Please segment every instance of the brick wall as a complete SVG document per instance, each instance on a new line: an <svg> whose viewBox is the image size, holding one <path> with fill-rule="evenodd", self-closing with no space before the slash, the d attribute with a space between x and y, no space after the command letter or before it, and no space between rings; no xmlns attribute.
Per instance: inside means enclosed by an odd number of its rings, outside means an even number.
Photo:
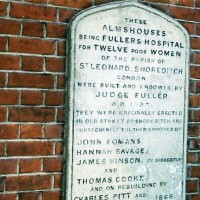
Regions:
<svg viewBox="0 0 200 200"><path fill-rule="evenodd" d="M69 20L79 11L93 5L97 5L110 2L114 2L114 0L8 0L0 0L0 7L0 113L0 200L58 200L62 198L63 153L64 99L65 75L65 57L67 53L65 49L66 44L65 39ZM187 200L200 200L200 194L199 184L200 180L200 136L199 132L200 112L200 36L200 0L143 0L142 2L155 8L160 10L176 19L183 24L191 36L191 53L189 115L188 152L188 161Z"/></svg>

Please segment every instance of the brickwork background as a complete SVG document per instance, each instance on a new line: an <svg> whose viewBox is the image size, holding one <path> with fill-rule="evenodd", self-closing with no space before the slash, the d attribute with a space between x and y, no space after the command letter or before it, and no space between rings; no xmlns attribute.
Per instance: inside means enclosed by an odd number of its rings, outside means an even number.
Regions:
<svg viewBox="0 0 200 200"><path fill-rule="evenodd" d="M69 21L79 11L92 6L112 2L115 0L0 0L0 117L0 200L57 200L62 199L62 182L64 157L63 152L64 147L63 143L64 109L64 94L65 82L68 78L64 76L66 68L65 66L66 46L65 40ZM141 2L151 6L171 16L179 21L188 30L191 40L190 91L189 107L188 148L187 200L200 200L200 98L200 0L144 0L139 2Z"/></svg>

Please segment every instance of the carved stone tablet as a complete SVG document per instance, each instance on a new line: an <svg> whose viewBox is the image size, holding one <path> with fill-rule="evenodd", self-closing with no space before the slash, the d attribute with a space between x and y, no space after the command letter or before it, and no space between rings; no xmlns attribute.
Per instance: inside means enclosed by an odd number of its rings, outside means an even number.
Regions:
<svg viewBox="0 0 200 200"><path fill-rule="evenodd" d="M168 199L181 200L185 199L187 110L188 98L188 63L189 51L188 34L178 23L169 17L153 9L136 2L121 2L93 8L79 14L72 22L70 31L69 84L68 91L69 95L68 124L66 131L68 135L66 200L161 200Z"/></svg>

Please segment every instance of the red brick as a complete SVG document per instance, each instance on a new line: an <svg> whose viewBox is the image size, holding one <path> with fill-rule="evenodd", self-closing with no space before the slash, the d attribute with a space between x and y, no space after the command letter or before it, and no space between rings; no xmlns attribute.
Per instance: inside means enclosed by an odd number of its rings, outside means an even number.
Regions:
<svg viewBox="0 0 200 200"><path fill-rule="evenodd" d="M23 35L26 36L42 37L44 36L44 29L43 31L44 24L40 22L23 22Z"/></svg>
<svg viewBox="0 0 200 200"><path fill-rule="evenodd" d="M71 7L76 8L86 8L92 6L92 0L69 0L71 1L67 0L62 0L64 1L56 0L50 0L49 3L50 4L61 6Z"/></svg>
<svg viewBox="0 0 200 200"><path fill-rule="evenodd" d="M195 7L200 7L200 1L199 0L195 0Z"/></svg>
<svg viewBox="0 0 200 200"><path fill-rule="evenodd" d="M191 41L191 48L196 49L200 49L200 38L192 38Z"/></svg>
<svg viewBox="0 0 200 200"><path fill-rule="evenodd" d="M19 87L36 88L44 88L42 89L50 88L54 88L54 79L53 75L45 74L34 74L36 75L31 74L27 74L23 73L24 74L16 73L11 73L13 74L9 74L8 87Z"/></svg>
<svg viewBox="0 0 200 200"><path fill-rule="evenodd" d="M196 81L194 81L190 80L189 83L189 92L191 93L195 93L196 91Z"/></svg>
<svg viewBox="0 0 200 200"><path fill-rule="evenodd" d="M200 99L198 95L193 95L189 97L189 106L192 107L199 107L200 103L199 104L200 100Z"/></svg>
<svg viewBox="0 0 200 200"><path fill-rule="evenodd" d="M200 177L200 167L198 166L193 166L191 170L191 176L194 177Z"/></svg>
<svg viewBox="0 0 200 200"><path fill-rule="evenodd" d="M173 18L182 19L190 21L199 21L200 19L200 10L190 9L192 8L187 8L179 7L171 6L170 8L169 6L169 10L171 14L171 15Z"/></svg>
<svg viewBox="0 0 200 200"><path fill-rule="evenodd" d="M59 173L58 175L55 175L54 178L54 188L61 188L62 186L62 177Z"/></svg>
<svg viewBox="0 0 200 200"><path fill-rule="evenodd" d="M34 190L47 189L51 188L51 176L47 175L42 175L38 176L23 176L11 177L7 177L6 184L6 191L19 191Z"/></svg>
<svg viewBox="0 0 200 200"><path fill-rule="evenodd" d="M196 150L200 150L200 139L196 139L198 138L194 139L194 149Z"/></svg>
<svg viewBox="0 0 200 200"><path fill-rule="evenodd" d="M113 0L96 0L95 3L97 5L108 3L113 2Z"/></svg>
<svg viewBox="0 0 200 200"><path fill-rule="evenodd" d="M69 22L72 18L77 12L78 11L63 9L59 9L59 21L64 22Z"/></svg>
<svg viewBox="0 0 200 200"><path fill-rule="evenodd" d="M54 120L55 110L52 108L10 108L9 114L9 121L14 122L53 122Z"/></svg>
<svg viewBox="0 0 200 200"><path fill-rule="evenodd" d="M200 139L191 139L191 144L193 145L189 145L193 147L190 149L195 150L200 150Z"/></svg>
<svg viewBox="0 0 200 200"><path fill-rule="evenodd" d="M4 19L0 19L0 34L8 34L19 35L20 33L20 23L21 22L12 20Z"/></svg>
<svg viewBox="0 0 200 200"><path fill-rule="evenodd" d="M26 2L35 3L40 4L38 3L42 4L46 4L47 2L47 0L23 0Z"/></svg>
<svg viewBox="0 0 200 200"><path fill-rule="evenodd" d="M0 143L0 156L4 156L5 155L4 150L5 152L5 143L1 142Z"/></svg>
<svg viewBox="0 0 200 200"><path fill-rule="evenodd" d="M194 56L194 63L196 64L200 64L200 54L199 53L195 53Z"/></svg>
<svg viewBox="0 0 200 200"><path fill-rule="evenodd" d="M30 105L41 105L43 102L43 92L41 91L22 91L21 96L21 104Z"/></svg>
<svg viewBox="0 0 200 200"><path fill-rule="evenodd" d="M43 160L44 164L44 172L58 172L62 171L62 158L47 158Z"/></svg>
<svg viewBox="0 0 200 200"><path fill-rule="evenodd" d="M194 34L194 29L195 27L193 23L181 22L181 23L188 32L190 34Z"/></svg>
<svg viewBox="0 0 200 200"><path fill-rule="evenodd" d="M9 142L7 145L7 155L10 156L33 156L40 155L44 156L45 155L52 155L53 153L53 143L51 142Z"/></svg>
<svg viewBox="0 0 200 200"><path fill-rule="evenodd" d="M63 108L59 108L58 111L57 118L58 122L64 122L64 109Z"/></svg>
<svg viewBox="0 0 200 200"><path fill-rule="evenodd" d="M17 200L17 194L0 194L0 200Z"/></svg>
<svg viewBox="0 0 200 200"><path fill-rule="evenodd" d="M46 70L48 71L59 72L63 72L64 70L65 63L65 59L61 58L47 58L46 61Z"/></svg>
<svg viewBox="0 0 200 200"><path fill-rule="evenodd" d="M24 173L37 172L41 172L41 168L42 160L40 159L22 159L24 160L20 160L20 162L19 169L20 173Z"/></svg>
<svg viewBox="0 0 200 200"><path fill-rule="evenodd" d="M42 138L43 136L42 126L38 125L32 125L28 124L30 125L21 125L21 138L26 139L24 138L29 139L27 138L32 139Z"/></svg>
<svg viewBox="0 0 200 200"><path fill-rule="evenodd" d="M57 54L61 56L64 56L66 51L65 48L66 50L66 43L62 41L59 41L58 44L58 50Z"/></svg>
<svg viewBox="0 0 200 200"><path fill-rule="evenodd" d="M190 163L196 163L197 162L196 153L187 153L187 162Z"/></svg>
<svg viewBox="0 0 200 200"><path fill-rule="evenodd" d="M0 174L15 174L17 171L17 165L18 161L17 160L13 160L7 159L9 160L1 160L0 170Z"/></svg>
<svg viewBox="0 0 200 200"><path fill-rule="evenodd" d="M56 21L56 17L57 9L55 8L43 6L40 6L25 4L11 3L10 12L10 16L16 18L33 19L39 20Z"/></svg>
<svg viewBox="0 0 200 200"><path fill-rule="evenodd" d="M7 117L7 111L6 107L2 107L1 105L0 110L0 122L2 122L6 121Z"/></svg>
<svg viewBox="0 0 200 200"><path fill-rule="evenodd" d="M195 54L192 50L190 53L190 63L194 63L195 61Z"/></svg>
<svg viewBox="0 0 200 200"><path fill-rule="evenodd" d="M0 90L0 95L1 93L0 98L0 104L3 105L3 104L6 105L18 104L19 102L19 92L15 90Z"/></svg>
<svg viewBox="0 0 200 200"><path fill-rule="evenodd" d="M10 70L17 70L19 69L19 65L20 59L18 56L4 55L0 55L0 69L3 70L1 69Z"/></svg>
<svg viewBox="0 0 200 200"><path fill-rule="evenodd" d="M62 136L63 131L63 127L60 125L46 125L44 131L44 137L47 138L61 138Z"/></svg>
<svg viewBox="0 0 200 200"><path fill-rule="evenodd" d="M0 127L0 139L14 139L18 138L18 125L7 125L9 124L5 125L1 124Z"/></svg>
<svg viewBox="0 0 200 200"><path fill-rule="evenodd" d="M25 53L40 54L46 54L44 55L54 54L55 50L55 41L50 41L42 39L36 38L35 39L31 38L9 38L9 50L12 52L17 52L21 53L21 52Z"/></svg>
<svg viewBox="0 0 200 200"><path fill-rule="evenodd" d="M64 75L58 75L57 78L57 88L62 89L64 88Z"/></svg>
<svg viewBox="0 0 200 200"><path fill-rule="evenodd" d="M43 58L41 57L25 56L23 56L22 59L22 70L27 71L43 71Z"/></svg>
<svg viewBox="0 0 200 200"><path fill-rule="evenodd" d="M193 112L190 110L189 109L188 116L189 122L193 121Z"/></svg>
<svg viewBox="0 0 200 200"><path fill-rule="evenodd" d="M195 78L199 79L200 77L200 67L191 66L190 69L190 74L191 78Z"/></svg>
<svg viewBox="0 0 200 200"><path fill-rule="evenodd" d="M62 198L61 195L61 191L45 191L47 192L43 192L43 200L60 200Z"/></svg>
<svg viewBox="0 0 200 200"><path fill-rule="evenodd" d="M193 121L197 121L196 122L200 121L200 110L194 110L193 113L193 117L194 115Z"/></svg>
<svg viewBox="0 0 200 200"><path fill-rule="evenodd" d="M19 193L19 200L40 200L40 192L29 192L27 193Z"/></svg>
<svg viewBox="0 0 200 200"><path fill-rule="evenodd" d="M197 181L195 180L188 180L187 183L187 191L188 193L192 192L196 192L197 190Z"/></svg>
<svg viewBox="0 0 200 200"><path fill-rule="evenodd" d="M3 37L0 37L0 51L6 51L7 38Z"/></svg>
<svg viewBox="0 0 200 200"><path fill-rule="evenodd" d="M0 16L6 16L7 14L7 9L8 3L4 2L0 2Z"/></svg>
<svg viewBox="0 0 200 200"><path fill-rule="evenodd" d="M200 195L198 194L196 195L192 195L192 196L191 200L199 200L200 199Z"/></svg>
<svg viewBox="0 0 200 200"><path fill-rule="evenodd" d="M179 0L179 5L186 6L193 6L193 0Z"/></svg>
<svg viewBox="0 0 200 200"><path fill-rule="evenodd" d="M5 73L0 73L0 87L5 87L6 77Z"/></svg>
<svg viewBox="0 0 200 200"><path fill-rule="evenodd" d="M188 125L188 135L191 136L199 136L199 133L200 129L199 125Z"/></svg>
<svg viewBox="0 0 200 200"><path fill-rule="evenodd" d="M53 23L48 23L47 26L47 37L62 38L66 36L66 27L68 26L64 25L61 25Z"/></svg>
<svg viewBox="0 0 200 200"><path fill-rule="evenodd" d="M200 24L196 24L196 35L199 35L200 33Z"/></svg>
<svg viewBox="0 0 200 200"><path fill-rule="evenodd" d="M57 142L56 145L55 153L58 155L62 155L63 153L63 144L61 142Z"/></svg>
<svg viewBox="0 0 200 200"><path fill-rule="evenodd" d="M53 106L58 105L63 105L64 97L64 93L62 92L46 92L46 100L45 104L48 105L55 105Z"/></svg>
<svg viewBox="0 0 200 200"><path fill-rule="evenodd" d="M200 81L196 81L195 84L195 91L193 92L199 93L200 91Z"/></svg>

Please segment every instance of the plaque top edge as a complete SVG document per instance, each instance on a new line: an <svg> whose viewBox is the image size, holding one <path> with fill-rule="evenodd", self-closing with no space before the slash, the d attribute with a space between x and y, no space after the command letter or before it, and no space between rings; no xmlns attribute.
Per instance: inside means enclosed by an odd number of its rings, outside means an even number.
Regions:
<svg viewBox="0 0 200 200"><path fill-rule="evenodd" d="M86 17L93 14L104 11L109 10L120 8L129 7L133 6L138 8L143 9L149 12L157 15L165 19L169 22L172 23L180 29L184 34L187 40L189 41L189 34L185 28L178 22L175 19L168 15L164 13L149 6L147 6L143 4L137 0L127 0L125 1L121 1L108 3L97 6L93 6L89 8L85 9L81 11L76 15L72 18L69 24L70 29L72 32L74 31L77 24L80 21Z"/></svg>
<svg viewBox="0 0 200 200"><path fill-rule="evenodd" d="M123 1L113 2L102 4L97 6L93 6L85 9L81 11L77 14L71 19L70 24L71 25L76 22L85 17L91 14L100 12L106 10L110 10L115 8L126 7L130 6L143 5L137 0L127 0Z"/></svg>

